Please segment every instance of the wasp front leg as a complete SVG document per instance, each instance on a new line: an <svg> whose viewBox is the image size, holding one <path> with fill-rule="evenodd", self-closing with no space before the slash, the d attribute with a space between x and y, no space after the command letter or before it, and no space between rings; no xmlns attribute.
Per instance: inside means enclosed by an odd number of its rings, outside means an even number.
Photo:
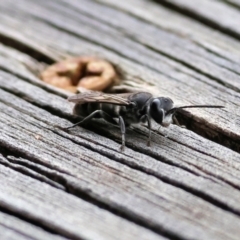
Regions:
<svg viewBox="0 0 240 240"><path fill-rule="evenodd" d="M111 123L115 125L119 124L111 117L105 112L101 110L97 110L95 111L86 117L84 119L69 127L65 128L67 130L76 126L79 125L87 124L89 122L94 118L102 118Z"/></svg>
<svg viewBox="0 0 240 240"><path fill-rule="evenodd" d="M140 121L144 123L147 122L149 131L148 141L147 142L147 146L150 146L151 144L151 121L150 117L146 114L147 115L143 115L140 120Z"/></svg>

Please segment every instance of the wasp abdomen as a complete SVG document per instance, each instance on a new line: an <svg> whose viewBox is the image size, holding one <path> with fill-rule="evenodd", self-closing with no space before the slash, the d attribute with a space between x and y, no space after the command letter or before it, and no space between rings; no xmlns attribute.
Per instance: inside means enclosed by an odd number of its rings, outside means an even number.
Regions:
<svg viewBox="0 0 240 240"><path fill-rule="evenodd" d="M85 117L97 110L101 110L113 117L119 117L120 109L121 111L121 106L112 104L101 103L91 102L92 103L76 104L73 110L73 114L76 115L83 117Z"/></svg>

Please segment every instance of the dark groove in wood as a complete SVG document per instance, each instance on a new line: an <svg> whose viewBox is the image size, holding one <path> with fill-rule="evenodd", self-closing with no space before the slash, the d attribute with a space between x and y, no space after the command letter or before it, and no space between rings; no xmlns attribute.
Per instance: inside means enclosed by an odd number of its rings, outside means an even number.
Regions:
<svg viewBox="0 0 240 240"><path fill-rule="evenodd" d="M203 16L184 7L183 7L176 5L175 4L165 0L164 1L160 0L151 0L170 9L175 11L190 18L203 24L210 28L215 29L213 30L218 30L224 34L228 35L233 38L234 38L239 41L240 39L240 34L226 27L220 25L214 21Z"/></svg>
<svg viewBox="0 0 240 240"><path fill-rule="evenodd" d="M73 185L69 185L66 180L64 182L65 188L67 193L71 194L78 197L87 202L97 206L114 214L117 216L121 217L138 225L153 231L154 232L161 235L166 237L172 240L184 240L184 239L180 237L169 231L167 231L161 226L157 224L152 224L148 223L148 220L147 220L133 212L129 212L129 210L125 209L121 206L117 206L116 204L109 204L104 202L104 200L101 200L89 192L84 189L82 189L78 186L76 187ZM5 211L5 212L20 218L21 219L37 226L43 227L45 230L45 225L42 225L42 223L38 223L38 221L31 218L28 218L10 209L6 209L0 206L0 211ZM57 233L50 228L46 228L46 230L52 233ZM63 178L55 175L53 181L57 181L55 177L63 179L65 178ZM18 151L18 157L21 157L21 153L22 152ZM71 239L76 239L78 239L73 236L73 238L70 235ZM30 177L33 177L26 174L24 174ZM23 155L25 155L24 152ZM0 164L2 164L1 161ZM65 236L68 237L70 236Z"/></svg>
<svg viewBox="0 0 240 240"><path fill-rule="evenodd" d="M226 0L217 0L223 2L225 4L235 8L240 11L240 2L239 5L236 3Z"/></svg>
<svg viewBox="0 0 240 240"><path fill-rule="evenodd" d="M206 193L200 191L185 185L180 182L176 181L173 179L165 177L153 171L147 169L142 166L137 165L129 163L130 162L123 160L125 159L118 159L116 156L106 152L104 153L86 144L81 144L81 146L83 146L90 150L98 153L109 158L114 160L115 161L125 165L135 170L137 170L141 172L155 177L166 183L182 189L212 204L213 205L218 207L224 210L240 216L240 211L237 211L233 209L224 203L212 197ZM197 176L199 175L196 173L182 166L180 166L169 161L163 158L157 158L151 154L149 154L149 157L150 156L158 160L171 166L177 167ZM65 136L64 136L58 132L48 128L48 130L49 130L60 136L64 137L68 139L74 143L79 144L79 142ZM142 149L133 147L128 144L126 144L128 147L143 154L148 155L145 151ZM239 190L240 190L240 188L237 186L221 178L217 178L220 180ZM99 134L101 128L93 128L95 129L90 128L95 131ZM61 184L67 183L63 180ZM51 179L55 181L57 179ZM100 135L107 136L103 134L102 134ZM181 145L182 143L177 142ZM53 176L49 176L50 178Z"/></svg>
<svg viewBox="0 0 240 240"><path fill-rule="evenodd" d="M166 232L158 226L149 225L146 220L145 220L136 214L130 212L124 209L120 206L115 206L115 204L110 205L103 200L105 199L100 199L95 197L91 192L87 192L83 189L76 187L73 185L69 185L61 176L57 176L51 175L47 176L54 181L59 181L64 185L67 192L76 196L83 200L95 205L103 209L107 210L116 215L124 218L141 226L149 229L157 233L174 240L183 239L178 236L172 233ZM230 207L205 193L192 188L172 179L165 177L155 173L154 171L148 170L143 167L130 164L126 161L119 161L119 159L115 158L111 155L110 157L114 160L130 167L131 168L155 177L168 184L172 185L176 187L184 190L210 203L211 204L220 208L223 210L230 212L240 217L240 212L236 211ZM95 151L105 156L109 157L109 155L96 150L88 146L83 146L93 151ZM79 143L78 142L68 138L70 140L75 143ZM21 157L21 152L19 152L17 157ZM47 173L42 171L42 175ZM7 154L7 150L6 148L5 154ZM23 164L28 167L30 165Z"/></svg>
<svg viewBox="0 0 240 240"><path fill-rule="evenodd" d="M232 137L230 137L223 133L219 131L214 130L205 125L205 126L200 122L199 121L195 121L194 118L188 118L187 115L182 112L180 113L179 111L178 116L178 120L181 125L185 125L187 129L209 140L228 148L238 153L240 153L240 139Z"/></svg>
<svg viewBox="0 0 240 240"><path fill-rule="evenodd" d="M156 173L154 170L151 170L147 169L143 166L132 164L127 161L123 159L119 159L117 158L113 155L99 151L91 147L86 144L80 144L83 146L92 151L99 153L104 156L108 157L114 160L115 161L125 165L135 170L137 170L141 172L155 177L166 183L174 186L184 190L212 204L213 205L218 207L224 210L235 214L239 216L240 216L240 211L236 211L224 203L219 201L220 200L215 199L206 193L202 192L198 190L185 185L183 183L173 180L175 179L168 178ZM196 173L186 168L170 162L170 161L166 160L163 158L156 158L150 154L149 155L157 160L158 160L171 166L173 166L184 170L197 176L199 175ZM138 152L148 155L143 149L137 148L136 149L126 144L128 147ZM239 190L240 190L240 188L228 182L223 179L219 179L224 182L225 182L235 188ZM79 142L74 140L70 138L67 139L71 140L74 144L75 143L79 144ZM56 132L55 133L57 134L61 136L63 136L62 135Z"/></svg>
<svg viewBox="0 0 240 240"><path fill-rule="evenodd" d="M185 167L181 166L163 158L163 157L159 158L159 156L155 156L155 154L150 154L142 149L129 145L126 141L126 146L130 148L135 151L137 151L146 155L148 155L157 160L167 164L181 169L197 176L196 172L192 171L189 169ZM26 100L35 106L40 107L54 115L74 122L79 121L80 118L73 116L66 115L61 111L56 111L56 109L51 107L51 106L46 107L36 103L35 101L31 101L28 97ZM189 119L184 116L184 114L180 114L179 122L183 125L186 125L187 129L191 129L191 127L194 131L192 132L196 132L196 127L195 126L196 123L200 126L199 122L193 121L193 119ZM91 130L102 136L106 137L107 135L106 131L97 125L98 127L97 126L96 128L94 124L90 126L92 127L85 126L86 129ZM103 154L102 152L98 151L95 149L86 144L82 144L82 146L86 147L86 148L99 153L105 156L112 158L116 161L123 163L123 162L116 159L113 155ZM8 90L9 89L3 89L8 92L16 95L24 99L24 95L20 95ZM221 180L235 188L239 189L239 187L228 182L223 179L219 179ZM108 134L108 138L109 137L116 142L121 143L121 139L115 139ZM67 137L62 135L58 132L49 128L47 129L61 136L65 137ZM228 144L228 138L226 138L223 134L221 139L225 139L225 140ZM209 129L206 131L202 131L198 134L201 135L201 133L206 133L210 130ZM72 140L74 139L68 138L70 140L74 142L79 144L79 142ZM130 167L135 167L130 164L126 163ZM211 138L208 138L206 134L205 134L207 139L212 140ZM140 132L135 129L133 130L137 131L138 133ZM230 139L229 141L235 141L231 139ZM205 126L202 127L206 130ZM142 131L141 134L143 134ZM124 164L126 164L125 161Z"/></svg>
<svg viewBox="0 0 240 240"><path fill-rule="evenodd" d="M57 89L58 88L54 89L50 86L52 85L44 84L46 83L41 84L36 81L30 79L26 77L21 74L18 74L8 69L3 66L0 66L0 70L4 72L8 73L16 77L21 79L22 80L33 85L41 88L50 93L52 93L58 95L58 96L63 98L66 99L68 95L66 94L68 93L64 93ZM39 77L37 76L36 76L37 78ZM7 90L6 90L4 91L9 91Z"/></svg>
<svg viewBox="0 0 240 240"><path fill-rule="evenodd" d="M65 190L65 189L64 185L63 185L57 181L50 179L48 176L44 175L40 175L39 172L32 169L27 166L22 165L13 161L11 161L11 157L8 156L14 156L11 154L6 157L6 161L2 161L0 155L0 164L1 164L16 171L25 175L32 178L50 185L60 190L66 191ZM6 155L7 150L6 148L5 153Z"/></svg>
<svg viewBox="0 0 240 240"><path fill-rule="evenodd" d="M194 43L198 46L202 48L206 51L216 56L232 63L236 63L233 61L231 61L233 60L220 54L208 48L203 45L202 45L196 41ZM231 67L226 66L223 64L216 64L219 66L226 69L226 70L230 71L235 74L240 75L240 72L230 68ZM225 86L227 85L225 84L221 84Z"/></svg>
<svg viewBox="0 0 240 240"><path fill-rule="evenodd" d="M116 204L108 205L108 204L98 200L93 196L78 188L74 188L74 186L69 186L68 191L76 196L80 197L82 199L95 205L96 205L101 208L109 211L114 214L132 222L138 225L153 231L154 232L160 235L170 239L173 240L185 240L185 239L181 237L170 231L166 231L162 226L157 224L149 223L149 221L143 217L138 216L138 215L133 212L131 212L127 209L125 209L121 206L119 206Z"/></svg>
<svg viewBox="0 0 240 240"><path fill-rule="evenodd" d="M11 206L6 206L6 205L4 206L0 206L0 212L2 212L11 216L16 217L20 219L25 222L29 223L33 225L41 228L47 232L53 234L61 236L75 240L85 240L87 239L80 238L77 236L71 233L67 233L63 230L60 230L58 233L58 229L54 229L54 226L49 226L46 222L45 225L42 221L38 221L38 219L35 219L23 213L21 213L12 209Z"/></svg>
<svg viewBox="0 0 240 240"><path fill-rule="evenodd" d="M218 78L213 76L213 75L207 73L196 67L195 66L188 63L176 57L172 56L149 45L145 44L143 44L145 47L155 52L157 52L162 55L181 64L194 71L204 76L205 76L210 79L215 81L216 82L237 92L240 92L240 90L237 88L227 83L222 81L222 80ZM139 40L135 39L133 40L137 41Z"/></svg>
<svg viewBox="0 0 240 240"><path fill-rule="evenodd" d="M184 118L186 122L183 123L183 125L187 125L188 130L190 130L203 137L214 142L226 147L230 148L230 149L239 153L240 151L240 139L233 139L220 132L217 132L217 137L212 137L212 135L205 133L213 131L208 127L204 126L204 130L203 132L201 128L196 127L197 122L192 119L189 120L184 113L180 114L180 115L182 119ZM113 49L100 44L97 42L90 40L72 32L65 29L60 28L62 30L71 34L82 38L100 46L104 47L109 50L125 58L143 66L143 64L135 59L131 58L128 57ZM159 51L159 53L176 61L190 68L195 71L200 73L222 84L221 80L210 75L202 72L188 64L172 57L158 50L154 49L154 51ZM48 106L39 106L42 107L49 112L62 117L66 116L62 116L62 112L58 111L58 110ZM154 72L159 72L158 70L149 66L148 66L150 69L156 71ZM59 28L59 27L51 23L48 24L50 24L57 28ZM145 47L147 47L151 49L150 45ZM186 124L187 122L191 122L191 124ZM23 78L22 76L16 76L18 77ZM200 127L201 123L197 125ZM5 89L3 89L7 91L9 90ZM7 72L9 72L8 69ZM22 97L24 96L19 96Z"/></svg>
<svg viewBox="0 0 240 240"><path fill-rule="evenodd" d="M69 114L65 113L60 110L46 104L45 105L41 104L39 104L33 100L32 102L30 98L25 96L25 94L18 92L13 91L9 91L9 89L2 87L0 87L0 88L9 93L14 94L14 95L19 97L34 105L35 106L36 106L45 110L54 115L63 117L64 118L68 118L70 117ZM72 119L76 119L76 117L72 116Z"/></svg>
<svg viewBox="0 0 240 240"><path fill-rule="evenodd" d="M218 176L212 175L216 178L226 183L234 188L238 190L240 190L240 186L237 185L232 183L229 181L225 180L225 179ZM180 144L189 148L200 153L205 154L204 152L197 149L193 147L191 147L191 146L178 141L172 138L168 138L170 139L178 144ZM212 157L219 160L220 159L213 156L210 157ZM205 171L207 175L208 173L209 175L209 173ZM197 166L194 167L198 168ZM201 171L203 170L201 169L200 169Z"/></svg>
<svg viewBox="0 0 240 240"><path fill-rule="evenodd" d="M11 153L11 157L12 156L19 158L30 159L37 164L42 165L40 166L46 167L52 170L56 170L51 168L51 165L47 164L42 164L44 163L37 158L32 155L28 151L28 153L25 152L15 148L11 146L7 143L5 142L1 142L0 140L0 148L1 152L3 149L3 156L9 156L6 154ZM57 170L61 173L72 176L68 172Z"/></svg>
<svg viewBox="0 0 240 240"><path fill-rule="evenodd" d="M1 34L0 35L0 42L5 45L9 47L13 48L19 51L28 55L41 62L44 62L48 64L51 64L55 62L55 60L46 55L34 48L30 47L30 46L8 36Z"/></svg>

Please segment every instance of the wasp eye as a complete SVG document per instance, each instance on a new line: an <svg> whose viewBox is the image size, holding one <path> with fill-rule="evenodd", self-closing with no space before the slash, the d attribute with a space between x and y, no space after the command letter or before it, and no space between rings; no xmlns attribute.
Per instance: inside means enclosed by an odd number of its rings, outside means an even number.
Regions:
<svg viewBox="0 0 240 240"><path fill-rule="evenodd" d="M160 103L159 99L157 99L153 100L153 102L151 103L151 107L154 111L155 110L159 107L160 107Z"/></svg>
<svg viewBox="0 0 240 240"><path fill-rule="evenodd" d="M164 114L163 110L161 106L161 101L157 98L153 100L150 107L150 114L151 116L154 120L155 121L160 124L161 124L163 120Z"/></svg>

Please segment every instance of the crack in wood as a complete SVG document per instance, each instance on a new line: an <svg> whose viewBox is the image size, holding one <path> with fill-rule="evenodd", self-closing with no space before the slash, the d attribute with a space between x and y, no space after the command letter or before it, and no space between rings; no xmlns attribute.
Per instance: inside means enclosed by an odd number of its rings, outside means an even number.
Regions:
<svg viewBox="0 0 240 240"><path fill-rule="evenodd" d="M107 152L102 152L95 148L91 147L91 145L83 144L57 131L55 131L49 128L45 128L59 135L68 139L73 142L81 145L104 156L108 157L135 170L142 172L155 177L159 179L164 182L182 189L220 208L233 213L240 216L240 212L233 209L226 204L211 196L206 193L199 191L169 177L163 176L150 169L146 169L146 168L140 165L132 164L122 158L120 159L116 156ZM34 171L39 172L53 181L59 182L60 181L62 185L64 185L66 190L72 194L76 194L70 190L73 187L68 185L65 179L59 176L55 176L51 174L47 174L46 170L42 170L34 165L30 165L26 162L17 160L11 157L6 157L10 162L12 161L18 164L22 165L22 164L28 168L33 169L34 167ZM165 163L172 166L177 167L188 172L197 176L199 175L192 171L182 166L174 164L163 158L156 158L156 160L160 160ZM133 147L132 149L141 153L146 154L145 149L135 148ZM89 197L87 192L82 191L81 194L84 195L84 200L89 201ZM225 182L238 189L240 189L238 186L236 186L222 178L219 178L220 180ZM94 204L95 199L94 198L90 200ZM98 128L94 128L94 130L99 130L99 126ZM104 202L100 202L98 203L105 204ZM18 157L22 156L20 154ZM104 208L106 209L107 205ZM194 150L198 151L197 149ZM130 147L132 146L127 146Z"/></svg>
<svg viewBox="0 0 240 240"><path fill-rule="evenodd" d="M24 53L39 61L40 62L44 62L48 64L51 64L55 62L55 58L54 60L53 58L48 56L35 48L32 47L27 44L24 44L23 42L0 33L0 42L5 45L9 47L11 47L19 51L20 52Z"/></svg>
<svg viewBox="0 0 240 240"><path fill-rule="evenodd" d="M188 130L190 130L203 137L217 143L221 145L229 148L237 152L240 152L240 141L238 144L238 140L229 138L224 134L220 133L219 131L215 130L213 135L213 129L206 125L203 125L201 121L200 123L198 118L196 121L195 118L189 118L187 117L188 113L184 114L184 110L183 112L179 113L180 119L179 117L179 121L181 124L186 126ZM40 104L33 99L32 100L27 96L24 93L13 91L2 86L0 88L19 97L24 99L30 103L38 107L40 107L51 113L55 115L72 121L75 120L79 120L75 116L71 116L67 115L60 110L57 109L49 105L44 105ZM47 89L46 90L51 93L52 92ZM211 134L207 133L211 132ZM220 136L218 137L215 136Z"/></svg>
<svg viewBox="0 0 240 240"><path fill-rule="evenodd" d="M73 190L69 190L71 191L75 191L75 189ZM85 194L85 190L83 188L84 192ZM115 207L118 209L118 206ZM82 192L81 193L82 195Z"/></svg>
<svg viewBox="0 0 240 240"><path fill-rule="evenodd" d="M224 86L227 86L235 90L236 89L239 91L238 89L231 85L226 85L223 80L222 82L219 78L214 78L214 76L213 75L209 76L207 75L202 71L197 68L194 68L194 66L189 64L184 64L185 62L184 61L165 53L154 48L152 48L148 45L143 43L143 42L138 40L137 38L130 34L126 32L126 30L121 28L117 28L123 35L136 42L145 46L151 50L155 52L157 52L166 57L170 59L180 63L199 73L200 73L221 84ZM156 24L156 23L149 21L133 13L132 13L130 9L129 11L124 11L124 13L129 15L130 16L140 20L142 22L149 24L167 32L177 34L168 29L162 28L161 26ZM101 17L98 17L98 15L95 16L85 11L81 11L81 9L77 9L80 10L82 14L90 18L94 18L98 21L100 21L104 24L108 24L106 25L111 26L115 29L117 29L115 25L108 21L104 21ZM203 45L193 39L188 39L188 40L193 42L200 47L204 49L210 53L223 59L230 61L233 61L229 58L227 58L222 55L217 53L214 51L207 48ZM123 10L112 5L109 5L105 3L101 2L96 2L99 4L113 8L119 10ZM239 75L240 75L240 73L231 69L229 66L229 68L222 64L223 65L218 65L220 66ZM66 4L66 5L69 9L71 6L70 4ZM214 64L215 62L210 59ZM72 8L72 11L76 10ZM194 52L195 55L198 52Z"/></svg>
<svg viewBox="0 0 240 240"><path fill-rule="evenodd" d="M21 93L19 96L19 94L13 91L8 91L6 92L12 93L26 100L27 101L35 106L40 107L45 110L51 113L52 114L68 120L71 119L71 120L76 118L75 117L63 114L61 110L57 111L54 111L57 109L50 107L52 106L46 108L42 105L40 105L36 102L33 100L30 101L29 97L25 98ZM144 154L150 155L154 158L163 162L169 165L177 167L189 172L193 174L197 174L193 171L189 170L189 169L179 165L170 162L162 157L160 158L153 155L147 151L147 152L143 149L136 147L132 146L127 143L127 146L132 149L136 151L140 152ZM120 139L118 135L117 141L114 136L105 131L104 126L107 124L103 124L101 129L100 127L99 129L99 125L98 123L98 127L94 127L94 125L90 126L92 127L87 127L86 125L86 129L93 130L97 133L101 135L106 137L106 135L112 139L115 139L116 142L120 142ZM49 128L45 128L49 130L50 130L59 135L66 137L65 135L60 134L60 133ZM82 145L94 151L95 151L94 148L89 148L89 146L85 144ZM239 187L228 182L227 183L235 187ZM39 120L41 119L39 119L34 116L31 116ZM185 123L187 122L186 118L183 123ZM145 132L144 131L146 137L146 130ZM48 122L44 122L47 124L48 124ZM73 140L69 138L71 141ZM190 146L185 145L188 147ZM14 107L13 104L12 107ZM24 113L27 114L29 113ZM85 139L88 140L90 139Z"/></svg>
<svg viewBox="0 0 240 240"><path fill-rule="evenodd" d="M187 117L187 114L182 113L179 112L178 116L179 123L186 126L187 129L190 130L203 137L230 149L239 153L240 153L240 139L237 137L232 136L230 137L222 132L212 128L206 125L201 123L198 119L195 120L194 116L190 117Z"/></svg>
<svg viewBox="0 0 240 240"><path fill-rule="evenodd" d="M176 181L172 178L170 177L162 176L161 173L157 173L153 170L152 169L148 169L143 166L129 163L128 161L124 161L124 159L119 159L115 156L111 154L110 156L107 152L98 151L98 150L88 146L85 143L83 146L93 151L95 151L103 155L104 156L111 158L114 160L131 168L155 177L159 179L164 182L182 189L218 207L227 211L229 211L235 214L240 216L240 211L236 211L226 204L211 196L201 191L199 191L194 188L192 188L178 181ZM156 160L159 160L171 166L173 166L179 168L197 176L201 176L200 175L182 166L173 163L168 160L167 160L162 157L163 158L156 158ZM234 187L240 191L240 187L229 182L224 179L217 176L215 176L215 177L224 182ZM138 152L144 154L148 154L143 150L145 149L137 148L131 148L131 146L127 146L130 148ZM63 137L67 137L67 138L75 143L80 144L79 141L74 141L73 139L69 138L66 136ZM64 136L58 132L54 132L60 136ZM190 146L186 145L185 146L192 148ZM193 149L199 152L201 152L196 149ZM177 142L181 145L183 143Z"/></svg>
<svg viewBox="0 0 240 240"><path fill-rule="evenodd" d="M22 171L16 167L11 164L7 163L7 160L13 162L17 165L23 165L35 171L40 173L58 183L60 179L62 185L64 186L64 190L68 193L78 197L85 201L95 205L114 214L141 226L161 235L173 240L185 240L177 235L168 231L165 231L161 226L148 224L148 221L138 215L137 215L126 210L121 206L116 206L113 204L105 202L102 199L91 194L91 191L87 191L87 189L81 189L73 184L68 183L67 179L60 175L55 173L46 174L46 168L45 170L38 168L36 165L26 162L31 160L24 159L20 160L12 156L7 156L7 159L4 161L0 154L0 164L11 168L14 170L26 175L39 181L43 181L48 184L54 186L52 187L59 188L56 183L55 185L39 177L36 177L28 171ZM30 218L25 217L19 213L15 211L0 206L0 211L16 216L23 220L35 225L42 227L49 232L57 234L58 233L54 231L50 228L47 228L39 222L34 220ZM21 159L20 155L17 156ZM6 155L7 151L6 149L5 153Z"/></svg>
<svg viewBox="0 0 240 240"><path fill-rule="evenodd" d="M209 73L205 72L202 70L194 66L194 64L186 63L188 62L184 61L179 58L173 56L164 52L145 43L141 43L149 49L155 52L157 52L166 57L177 62L198 73L199 73L220 84L223 86L228 87L231 89L232 89L237 92L240 92L240 89L232 85L225 82L220 79ZM138 41L137 39L134 40ZM238 75L240 74L238 73L237 73Z"/></svg>
<svg viewBox="0 0 240 240"><path fill-rule="evenodd" d="M97 197L91 194L91 192L85 190L70 184L62 177L58 175L47 174L47 177L57 182L61 181L68 193L72 194L103 209L107 210L116 215L124 218L137 224L141 226L149 229L157 233L174 240L178 240L183 239L178 236L168 232L164 231L157 226L148 225L146 221L138 216L133 214L129 214L129 211L125 211L121 206L112 205L103 201L103 199ZM156 177L162 181L182 189L220 208L238 215L240 215L240 212L235 211L230 207L216 199L215 199L208 195L193 188L190 188L187 186L170 178L167 178L155 173L154 171L148 170L143 167L139 166L138 167L130 165L125 162L119 161L134 169L142 172ZM17 164L23 165L30 169L34 169L34 171L39 172L45 176L46 176L46 171L42 170L32 164L26 162L30 160L23 159L21 160L25 160L21 162L17 159L13 157L7 157L8 160ZM35 178L33 175L22 172L22 173ZM9 167L13 166L0 162ZM12 168L17 171L20 169L12 167ZM41 178L36 178L37 180L41 181ZM120 161L118 159L113 159L115 160ZM49 184L46 180L45 182Z"/></svg>
<svg viewBox="0 0 240 240"><path fill-rule="evenodd" d="M222 33L230 36L238 40L240 40L240 34L237 32L229 28L225 27L210 19L198 13L184 7L185 6L178 5L169 1L155 0L150 0L155 2L168 8L177 12L193 19L200 22L200 23L205 24L207 27L211 27L212 29L221 31Z"/></svg>
<svg viewBox="0 0 240 240"><path fill-rule="evenodd" d="M7 155L7 158L1 158L1 155L0 158L0 162L1 164L10 168L21 173L30 177L46 183L56 188L61 190L65 190L65 188L60 182L60 181L51 180L47 175L48 174L43 174L41 173L39 168L35 169L33 169L33 168L20 163L23 163L12 156L14 155L10 154L12 155ZM6 153L8 150L9 149L3 150L1 148L1 153L2 151Z"/></svg>
<svg viewBox="0 0 240 240"><path fill-rule="evenodd" d="M175 126L171 126L175 131L170 133L171 137L167 139L157 135L153 137L153 148L146 150L143 144L147 137L147 129L140 127L140 135L130 131L128 135L126 152L118 153L120 134L112 127L100 123L88 128L77 128L75 133L67 133L56 128L54 124L66 125L75 120L62 98L55 95L65 96L57 91L52 91L34 81L26 70L22 71L18 58L11 62L12 56L6 54L7 60L5 65L4 56L0 58L2 70L11 74L0 73L0 91L1 119L0 150L3 154L0 163L3 178L10 188L2 185L0 209L41 227L47 231L60 232L63 236L78 239L82 232L70 231L72 223L82 224L74 212L87 210L82 205L88 203L95 212L90 212L90 216L99 209L127 223L129 227L133 223L158 237L164 236L169 239L184 240L193 236L206 236L210 239L235 238L239 228L240 209L238 204L240 184L238 154L222 146L226 146L240 153L240 143L239 134L233 124L228 125L226 121L233 116L236 124L240 121L233 109L237 105L238 89L234 91L223 86L229 86L224 82L224 78L231 77L228 83L233 84L239 74L237 66L214 56L195 46L190 42L180 40L186 36L181 36L176 27L176 38L172 39L171 34L166 34L167 30L159 31L157 36L163 36L162 47L155 50L155 42L136 33L133 28L146 30L146 36L154 32L147 25L154 25L151 20L144 25L129 21L129 28L124 29L124 20L122 25L114 22L111 30L104 21L98 25L84 17L75 19L78 11L71 18L67 8L61 16L62 2L58 2L55 13L53 0L52 9L48 9L48 1L37 4L27 0L20 4L16 3L16 9L12 10L11 5L6 3L6 8L16 12L16 19L7 24L7 17L2 17L14 36L15 26L21 26L23 19L34 17L32 25L26 23L28 31L21 32L18 39L24 39L24 33L31 38L31 31L39 28L39 37L32 36L32 41L15 40L7 35L3 39L3 43L31 56L49 63L53 60L50 55L46 54L36 45L46 44L51 54L51 47L73 54L75 50L81 53L87 50L101 50L108 56L128 67L130 73L133 69L137 72L148 70L149 74L143 75L153 81L151 74L163 80L172 89L176 86L179 90L172 95L177 98L186 93L185 100L190 96L190 102L195 100L187 91L199 83L199 89L207 89L212 95L210 99L216 103L229 101L230 108L211 117L211 111L206 111L203 116L186 112L179 113L180 122L199 135L203 134L204 138L199 137L190 131L181 130ZM40 206L40 212L46 207L40 204L54 192L57 197L51 206L51 196L46 204L51 207L61 209L57 202L64 196L77 208L69 208L63 200L63 214L75 220L65 222L68 227L56 225L56 221L52 220L48 226L48 216L39 215L26 207L24 213L15 202L39 200L35 206ZM67 48L63 40L56 37L60 32L69 45L82 45L83 50ZM171 6L167 7L190 17L185 8L179 11ZM171 49L171 44L177 45L179 50L183 45L183 51L175 51ZM27 187L28 182L34 186L38 186L39 192ZM74 31L80 22L83 26L84 31ZM163 86L163 94L168 94L163 85L156 82L155 86ZM200 18L191 10L193 19ZM232 55L220 50L224 57ZM207 91L203 90L203 97L208 98ZM53 16L44 18L53 10ZM193 59L201 63L192 65ZM158 69L156 62L163 62ZM13 62L11 69L6 65ZM192 83L188 82L189 78L194 78ZM226 92L220 98L221 90ZM14 183L15 178L19 180L19 184ZM24 4L28 5L29 9L24 9ZM58 17L67 21L57 21ZM45 189L49 193L43 197ZM204 44L204 40L200 37L200 42ZM164 41L171 41L165 46ZM48 37L47 30L52 32ZM104 216L99 222L105 221ZM202 19L208 18L203 14ZM223 44L224 38L219 39ZM125 11L119 7L118 11ZM43 41L49 37L50 41ZM125 49L121 53L121 46ZM185 83L185 90L181 87ZM232 114L228 119L227 114ZM190 44L189 48L184 44ZM133 19L137 17L132 14Z"/></svg>
<svg viewBox="0 0 240 240"><path fill-rule="evenodd" d="M220 1L226 4L227 5L228 5L237 9L238 10L240 10L240 2L239 1L229 0L217 0Z"/></svg>
<svg viewBox="0 0 240 240"><path fill-rule="evenodd" d="M41 221L34 219L29 216L22 213L14 209L11 208L13 207L6 205L8 204L2 205L1 203L0 208L0 212L4 213L8 215L16 217L24 221L25 222L29 223L38 227L40 227L46 231L47 232L54 234L59 235L58 229L57 231L55 228L55 230L51 227L49 227L45 224L41 223ZM71 239L78 240L79 240L79 236L77 239L76 236L65 234L61 233L61 236L70 237L74 237ZM83 238L82 240L84 240Z"/></svg>

